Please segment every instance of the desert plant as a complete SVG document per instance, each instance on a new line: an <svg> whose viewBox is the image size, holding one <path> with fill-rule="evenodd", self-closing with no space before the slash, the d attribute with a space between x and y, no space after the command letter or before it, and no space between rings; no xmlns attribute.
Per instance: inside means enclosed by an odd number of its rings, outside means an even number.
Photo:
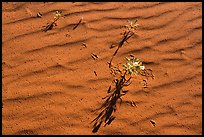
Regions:
<svg viewBox="0 0 204 137"><path fill-rule="evenodd" d="M126 61L127 60L126 64L123 64L124 71L125 69L128 73L128 74L132 75L133 74L140 74L142 70L143 72L145 70L145 66L143 66L141 61L137 58L131 57L133 58L130 58L126 57Z"/></svg>
<svg viewBox="0 0 204 137"><path fill-rule="evenodd" d="M118 66L120 65L114 66L112 65L108 68L110 68L110 72L115 78L119 76L120 78L120 76L129 77L130 79L138 75L149 77L155 78L154 77L153 73L152 75L152 70L150 69L146 69L142 62L143 61L139 61L141 60L137 58L132 55L129 56L131 57L126 57L125 60L126 58L126 63L122 65Z"/></svg>
<svg viewBox="0 0 204 137"><path fill-rule="evenodd" d="M124 42L127 42L128 44L127 40L132 37L135 33L135 30L141 25L138 24L138 20L137 19L133 22L132 23L129 19L128 22L131 24L123 26L128 29L123 33L123 38L120 42L111 59L109 63L108 62L109 66L109 68L111 64L114 56L116 55L119 49L123 46Z"/></svg>
<svg viewBox="0 0 204 137"><path fill-rule="evenodd" d="M102 105L98 110L102 110L99 114L91 123L94 122L93 128L92 132L97 132L102 124L103 123L105 123L104 126L109 125L115 118L113 115L114 111L115 113L117 109L117 104L118 100L120 100L120 104L122 103L122 99L121 97L125 95L128 91L129 90L124 90L123 87L128 86L131 84L131 79L137 77L138 75L145 76L146 78L150 77L154 78L154 76L151 69L147 69L140 60L141 59L136 58L132 55L129 56L131 57L126 57L126 61L127 62L122 65L118 64L115 66L112 64L113 58L117 53L119 49L123 46L124 42L128 42L126 41L135 34L135 31L139 25L137 20L134 21L134 22L128 21L130 24L124 26L128 29L123 33L123 38L120 42L110 61L109 63L108 61L110 72L110 74L114 77L113 84L114 82L114 87L109 86L108 91L108 95L101 99L106 99L104 103ZM143 81L147 82L147 79ZM145 88L147 87L146 85Z"/></svg>
<svg viewBox="0 0 204 137"><path fill-rule="evenodd" d="M131 24L127 25L124 26L129 30L127 31L133 32L140 26L137 22L139 21L137 19L133 22L129 20L127 21Z"/></svg>
<svg viewBox="0 0 204 137"><path fill-rule="evenodd" d="M146 69L145 67L139 59L134 57L132 54L130 57L126 57L126 63L122 65L113 66L111 63L110 70L110 74L114 77L113 84L114 82L114 87L113 89L110 85L109 87L107 93L108 91L108 95L101 99L106 99L105 101L99 109L96 110L102 110L99 114L91 123L94 122L93 128L92 132L97 132L103 122L106 124L103 126L109 125L115 118L113 115L114 111L115 113L117 109L117 104L118 100L120 100L120 104L122 103L122 99L121 97L125 95L128 91L129 90L123 90L123 87L128 86L131 84L131 79L138 75L146 76L147 77L152 76L150 77L154 78L152 71L147 71L151 69Z"/></svg>
<svg viewBox="0 0 204 137"><path fill-rule="evenodd" d="M62 12L60 11L56 11L54 15L54 19L50 24L49 22L46 26L42 26L46 28L43 29L44 32L48 32L46 31L50 30L55 26L57 26L57 23L56 23L59 18L64 16Z"/></svg>

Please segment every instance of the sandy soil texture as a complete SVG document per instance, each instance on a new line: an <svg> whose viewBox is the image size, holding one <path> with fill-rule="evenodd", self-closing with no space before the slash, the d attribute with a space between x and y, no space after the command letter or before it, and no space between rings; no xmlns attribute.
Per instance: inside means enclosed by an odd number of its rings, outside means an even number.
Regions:
<svg viewBox="0 0 204 137"><path fill-rule="evenodd" d="M202 134L202 2L181 3L137 2L122 2L118 3L108 2L101 3L97 2L61 2L57 3L53 2L2 2L2 104L2 134L114 134L157 134ZM110 74L107 62L109 61L117 47L109 48L113 45L117 46L123 37L124 26L128 24L127 20L134 21L136 18L141 27L136 32L137 35L132 36L120 49L112 62L117 63L124 62L126 57L132 54L142 60L146 68L151 68L155 76L155 79L148 79L148 88L143 88L143 78L139 77L133 80L129 86L125 87L128 91L125 95L121 97L122 101L121 105L117 105L117 111L113 113L114 119L110 124L104 127L103 123L96 133L92 133L93 127L92 121L101 111L95 112L105 100L101 99L107 95L107 91L112 82L113 78ZM65 15L57 21L57 25L46 32L42 31L43 26L52 21L56 11L61 11ZM42 18L36 16L38 12L42 13ZM92 54L96 54L99 58L93 59ZM80 24L75 27L82 17L83 18Z"/></svg>

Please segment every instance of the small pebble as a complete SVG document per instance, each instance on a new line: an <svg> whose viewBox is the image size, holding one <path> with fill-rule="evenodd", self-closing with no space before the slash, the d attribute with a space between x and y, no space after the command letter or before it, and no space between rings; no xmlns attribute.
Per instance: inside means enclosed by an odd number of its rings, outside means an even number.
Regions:
<svg viewBox="0 0 204 137"><path fill-rule="evenodd" d="M181 54L184 54L186 52L183 50L182 49Z"/></svg>
<svg viewBox="0 0 204 137"><path fill-rule="evenodd" d="M151 123L154 128L156 126L156 122L154 120L150 120Z"/></svg>

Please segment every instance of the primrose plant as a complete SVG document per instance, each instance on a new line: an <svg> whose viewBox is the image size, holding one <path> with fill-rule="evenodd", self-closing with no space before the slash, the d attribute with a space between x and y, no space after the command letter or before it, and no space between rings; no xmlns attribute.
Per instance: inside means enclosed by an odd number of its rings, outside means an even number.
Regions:
<svg viewBox="0 0 204 137"><path fill-rule="evenodd" d="M64 15L61 11L56 11L54 15L54 19L57 20L61 17L65 16Z"/></svg>
<svg viewBox="0 0 204 137"><path fill-rule="evenodd" d="M137 58L130 58L126 57L127 62L125 63L127 64L123 64L124 71L125 69L128 73L128 74L132 75L133 74L140 74L142 70L143 72L145 70L145 66L143 66L141 61Z"/></svg>
<svg viewBox="0 0 204 137"><path fill-rule="evenodd" d="M133 31L137 29L135 28L137 28L141 25L138 24L138 20L137 19L133 22L129 20L127 21L131 24L127 25L124 26L129 30L127 31Z"/></svg>
<svg viewBox="0 0 204 137"><path fill-rule="evenodd" d="M118 50L122 47L125 42L129 43L128 42L127 40L133 36L134 34L135 36L135 34L136 29L141 25L138 24L138 20L137 19L133 22L129 20L127 21L131 24L123 26L127 28L123 34L123 38L119 43L118 47L115 51L109 63L109 68L110 66L114 56L117 54ZM112 49L112 46L111 47Z"/></svg>
<svg viewBox="0 0 204 137"><path fill-rule="evenodd" d="M137 75L148 76L152 76L153 78L153 74L150 73L151 69L145 69L145 67L140 59L136 58L132 55L130 57L126 57L126 63L121 66L118 65L116 66L111 65L110 67L110 71L111 75L114 75L112 76L117 77L119 74L119 78L121 76L125 76L129 75L129 77L133 77Z"/></svg>
<svg viewBox="0 0 204 137"><path fill-rule="evenodd" d="M118 102L122 103L122 99L121 97L125 95L128 91L129 90L123 88L131 84L131 79L138 76L139 75L147 77L145 78L152 77L154 80L154 76L151 69L148 69L144 66L142 61L132 55L129 56L131 57L126 57L126 62L123 64L120 63L116 65L113 65L112 60L113 62L113 57L117 54L118 50L123 46L124 42L127 42L128 39L135 34L134 30L135 31L139 25L137 19L133 22L129 21L130 24L125 26L128 29L123 33L123 38L120 42L112 57L111 58L110 62L108 62L110 73L114 78L112 82L113 82L109 87L107 91L108 95L103 98L101 98L105 100L101 107L96 111L101 110L101 111L96 118L91 121L91 123L95 122L94 123L92 132L94 133L98 131L103 122L104 123L104 127L111 124L111 123L115 118L114 114L117 110L118 108L117 106ZM132 103L131 101L132 106L135 106L134 100ZM147 84L147 83L142 87L147 88ZM146 80L142 80L145 81L146 83Z"/></svg>
<svg viewBox="0 0 204 137"><path fill-rule="evenodd" d="M96 110L102 110L99 114L91 123L94 122L93 128L92 132L97 132L103 122L104 124L104 128L106 125L110 125L111 122L115 119L114 112L116 112L117 108L117 102L120 102L120 105L122 102L122 98L120 98L126 94L129 91L124 89L125 86L129 86L131 83L131 81L130 81L133 77L137 75L148 76L147 70L140 60L132 55L133 56L127 57L126 58L126 63L122 65L117 65L117 67L111 64L110 68L110 72L114 77L114 81L113 79L114 86L110 85L107 92L109 94L105 97L101 99L105 99L105 101L99 109ZM130 103L135 105L134 101Z"/></svg>
<svg viewBox="0 0 204 137"><path fill-rule="evenodd" d="M55 26L57 26L57 22L56 24L57 20L59 20L59 18L64 16L64 14L60 11L56 11L54 15L54 20L50 23L48 23L45 27L44 25L45 29L44 27L43 31L46 32L49 30L50 30Z"/></svg>

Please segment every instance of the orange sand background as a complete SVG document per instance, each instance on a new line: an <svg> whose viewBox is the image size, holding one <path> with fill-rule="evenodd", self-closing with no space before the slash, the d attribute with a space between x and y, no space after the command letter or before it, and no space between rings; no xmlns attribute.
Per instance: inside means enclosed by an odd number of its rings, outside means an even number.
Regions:
<svg viewBox="0 0 204 137"><path fill-rule="evenodd" d="M2 2L2 97L3 106L2 109L2 133L5 134L202 134L202 36L202 2L183 3L137 2L122 2L118 3L106 2L102 3L96 2L61 2L57 3L53 2L40 3L30 2ZM137 31L137 35L130 38L119 51L114 59L114 63L125 62L124 58L132 54L141 59L146 67L152 69L155 76L154 80L148 79L148 88L143 88L142 78L135 79L130 86L126 87L129 91L125 96L122 96L123 101L114 114L116 118L111 124L105 127L102 126L97 133L92 133L92 126L94 125L89 123L98 115L94 112L103 102L102 98L107 95L107 90L113 79L110 75L107 62L109 61L116 48L110 49L110 46L121 41L124 30L123 26L128 24L127 20L132 20L138 19L141 26ZM41 32L42 26L53 20L53 15L58 9L65 14L65 18L60 18L55 27L51 30L47 32ZM73 28L83 16L83 22L74 31ZM91 57L92 52L100 57L95 60ZM36 15L39 11L43 14L42 18L37 18ZM149 120L154 120L157 124L153 127ZM136 102L136 108L131 105L132 101ZM87 43L87 48L83 47L82 42ZM97 72L97 77L93 72Z"/></svg>

